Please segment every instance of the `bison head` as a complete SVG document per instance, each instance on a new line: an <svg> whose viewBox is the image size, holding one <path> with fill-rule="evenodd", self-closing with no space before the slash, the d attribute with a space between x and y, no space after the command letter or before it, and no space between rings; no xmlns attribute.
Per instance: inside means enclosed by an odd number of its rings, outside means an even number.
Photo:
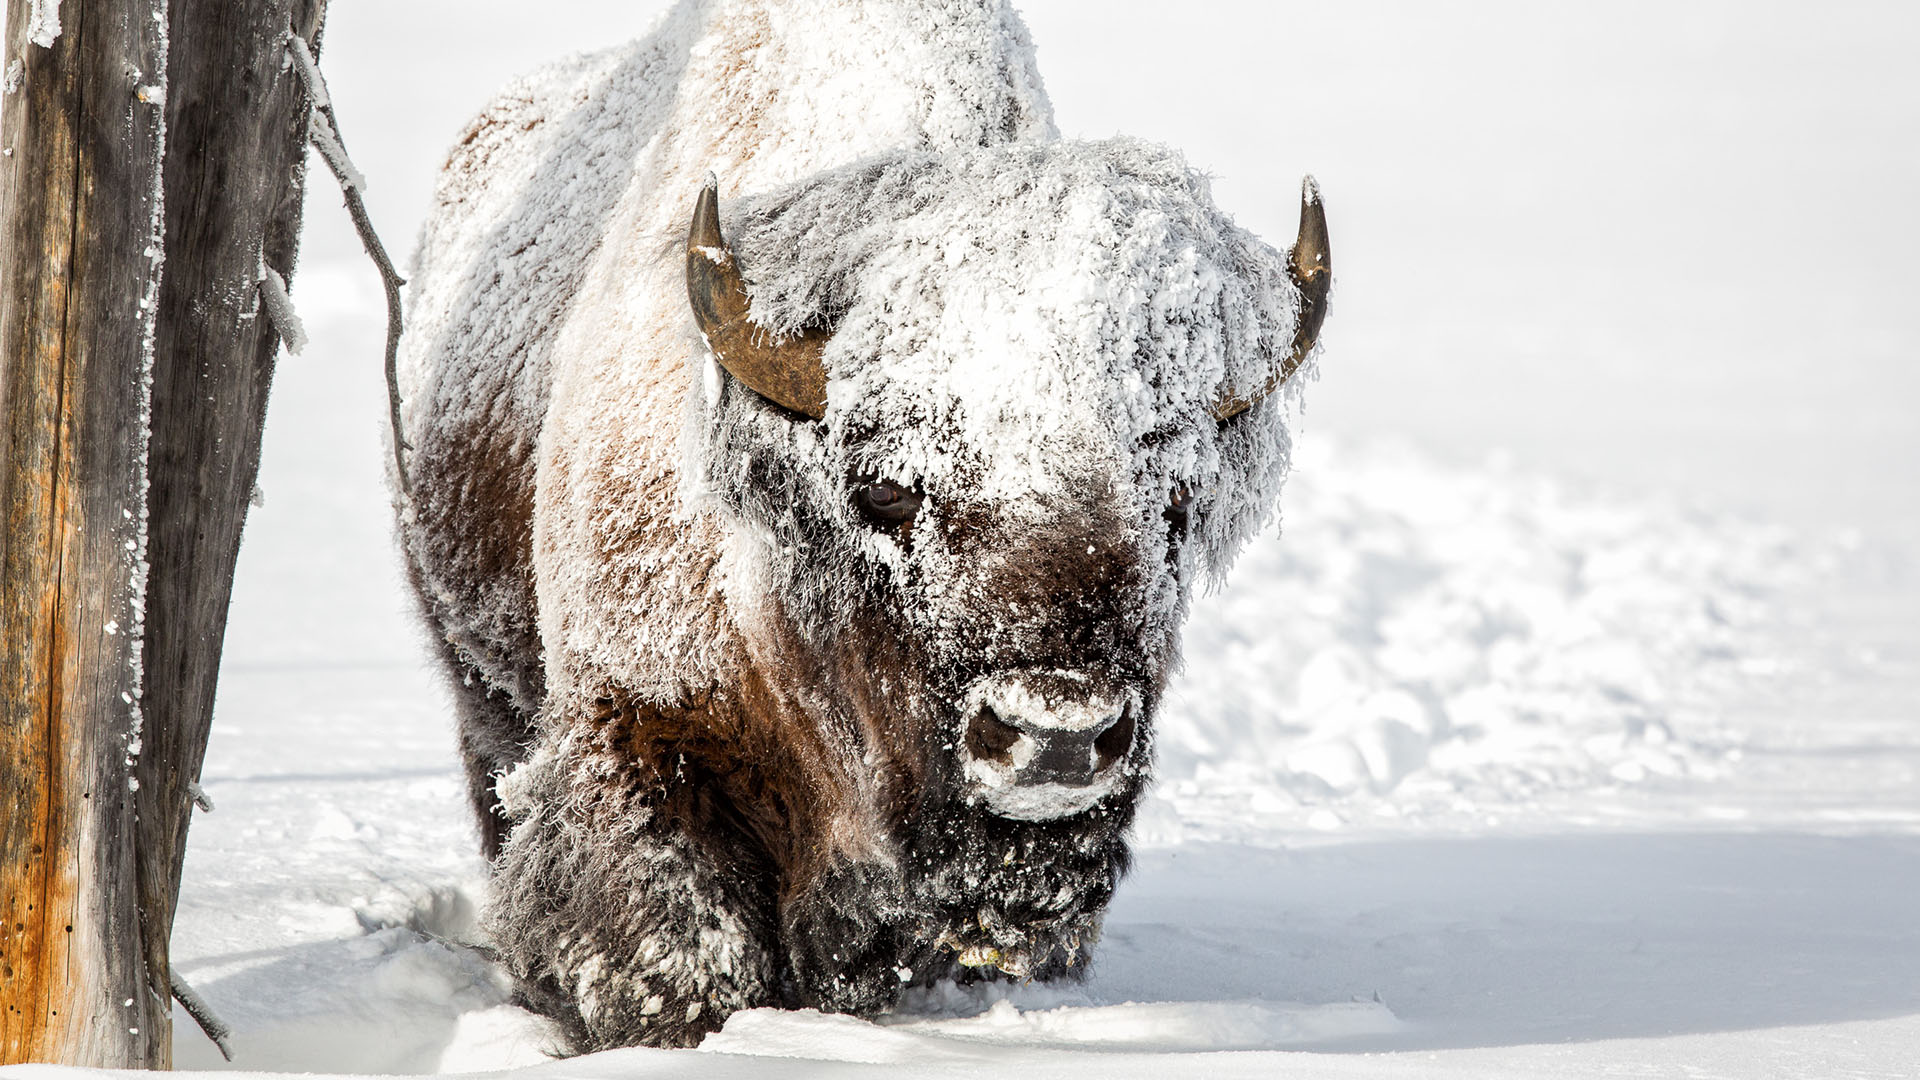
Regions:
<svg viewBox="0 0 1920 1080"><path fill-rule="evenodd" d="M1006 148L961 159L907 153L816 178L754 203L726 241L711 184L696 209L688 250L689 297L714 359L698 474L739 526L740 556L754 567L748 609L763 617L767 657L787 668L827 673L843 700L815 702L868 766L922 792L930 778L1007 817L1037 821L1079 813L1138 783L1154 709L1177 655L1177 630L1195 578L1220 571L1273 504L1289 448L1279 409L1252 409L1307 357L1324 310L1328 272L1324 219L1310 187L1292 262L1236 227L1211 205L1205 182L1165 150L1122 141Z"/></svg>
<svg viewBox="0 0 1920 1080"><path fill-rule="evenodd" d="M962 156L904 152L813 178L734 208L724 230L712 186L701 196L687 250L689 294L708 348L705 401L689 431L689 478L729 524L728 594L757 666L779 671L831 757L869 789L884 830L971 816L1009 849L1071 819L1102 820L1116 836L1145 783L1154 713L1178 657L1178 630L1195 583L1223 573L1238 547L1271 513L1290 450L1281 407L1260 404L1310 353L1328 284L1324 222L1311 189L1291 263L1213 207L1205 180L1168 151L1129 141L1010 146Z"/></svg>

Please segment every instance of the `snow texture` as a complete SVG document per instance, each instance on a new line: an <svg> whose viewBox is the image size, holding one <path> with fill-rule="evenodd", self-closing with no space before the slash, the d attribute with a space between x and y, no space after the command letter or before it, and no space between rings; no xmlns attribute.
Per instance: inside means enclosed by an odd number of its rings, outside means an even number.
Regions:
<svg viewBox="0 0 1920 1080"><path fill-rule="evenodd" d="M1229 388L1263 385L1290 342L1296 296L1278 254L1213 208L1207 183L1170 150L1125 140L1014 146L988 153L884 156L755 201L737 228L736 249L755 274L754 319L776 336L791 333L828 312L840 316L828 358L830 427L889 434L858 449L830 448L857 470L935 491L963 484L983 500L1034 503L1079 487L1136 488L1140 509L1156 519L1174 489L1193 490L1200 565L1217 577L1274 506L1289 444L1277 408L1244 425L1215 426L1205 410Z"/></svg>
<svg viewBox="0 0 1920 1080"><path fill-rule="evenodd" d="M310 140L341 185L349 192L365 192L367 185L365 178L351 160L332 118L332 100L323 75L308 44L296 33L289 32L286 39L286 52L307 93L310 105L309 130Z"/></svg>
<svg viewBox="0 0 1920 1080"><path fill-rule="evenodd" d="M310 49L304 39L298 34L289 32L287 40L287 50L308 93L311 106L315 109L331 109L332 101L323 76Z"/></svg>
<svg viewBox="0 0 1920 1080"><path fill-rule="evenodd" d="M354 191L365 191L367 184L364 176L353 163L328 115L315 105L310 118L310 135L313 143L344 189Z"/></svg>
<svg viewBox="0 0 1920 1080"><path fill-rule="evenodd" d="M1098 962L1084 987L941 987L913 993L885 1024L768 1009L740 1013L697 1054L623 1051L566 1063L568 1076L949 1074L1046 1069L1065 1076L1420 1076L1441 1064L1477 1076L1579 1076L1633 1063L1712 1062L1727 1076L1775 1075L1784 1060L1816 1074L1839 1053L1895 1061L1920 1033L1911 1018L1859 1019L1914 1008L1909 898L1920 885L1920 763L1903 713L1878 726L1816 694L1829 669L1791 639L1783 612L1848 584L1865 553L1766 526L1585 494L1522 472L1452 470L1415 455L1333 450L1320 438L1303 447L1291 487L1289 534L1253 541L1228 592L1198 602L1159 744L1167 781L1141 812L1138 867L1114 902ZM376 431L385 402L374 379L355 390L318 363L286 369L268 478L288 494L255 522L206 779L222 810L195 821L174 956L234 1032L235 1068L356 1073L513 1070L535 1079L557 1034L521 1009L473 943L475 909L485 893L439 693L406 652L402 583L388 561L379 446L370 438L344 465L324 436L344 423ZM1452 627L1507 565L1519 583L1485 598L1489 609L1531 605L1494 636L1467 634L1447 698L1523 696L1561 710L1455 716L1392 784L1287 766L1292 749L1377 744L1383 710L1368 707L1415 626ZM222 1065L183 1013L176 1024L177 1061L188 1070ZM362 267L347 261L307 269L310 289L348 288ZM376 336L385 313L368 293L351 322ZM1331 681L1313 649L1338 651L1358 674ZM1630 701L1611 696L1638 670L1658 680ZM1604 627L1610 658L1578 643ZM1552 568L1563 557L1595 565L1592 574ZM1754 698L1778 701L1777 718L1751 711ZM283 611L304 601L312 618L290 624ZM1875 759L1848 749L1864 742L1891 748Z"/></svg>
<svg viewBox="0 0 1920 1080"><path fill-rule="evenodd" d="M767 192L867 156L914 146L940 151L1054 135L1023 27L999 4L944 11L931 4L843 2L813 5L682 3L637 45L569 61L510 87L475 123L444 176L413 272L413 305L400 363L407 439L425 455L436 442L463 442L478 422L512 432L520 455L542 445L538 591L550 692L567 699L590 670L663 700L687 681L712 681L706 617L685 601L685 583L706 575L692 558L656 565L606 565L611 538L653 514L651 484L665 476L700 477L697 439L677 448L652 434L682 428L695 401L681 392L706 366L688 316L679 250L699 183L713 170L728 202L742 192ZM714 542L693 520L694 551ZM498 623L515 621L504 600ZM635 357L673 357L667 366Z"/></svg>
<svg viewBox="0 0 1920 1080"><path fill-rule="evenodd" d="M1541 479L1504 471L1450 476L1405 455L1375 454L1353 461L1322 457L1319 473L1294 484L1289 544L1256 544L1233 587L1199 601L1186 637L1189 686L1208 686L1205 694L1175 693L1162 719L1160 774L1164 787L1229 830L1250 812L1246 792L1283 790L1300 813L1341 806L1316 820L1331 827L1377 807L1400 817L1430 816L1465 798L1480 806L1521 803L1562 789L1720 777L1739 759L1709 705L1778 664L1758 627L1765 625L1769 595L1791 583L1834 571L1846 554L1839 546L1796 544L1782 531L1700 519L1669 508L1612 506L1574 500ZM1331 523L1302 537L1298 521ZM1274 623L1271 611L1309 616ZM1279 728L1260 721L1278 714L1291 718ZM1260 679L1233 678L1232 671L1260 671Z"/></svg>
<svg viewBox="0 0 1920 1080"><path fill-rule="evenodd" d="M273 268L262 263L259 283L262 305L289 354L299 355L307 345L306 331L294 307L284 278Z"/></svg>
<svg viewBox="0 0 1920 1080"><path fill-rule="evenodd" d="M31 0L31 5L27 18L27 37L30 42L44 48L51 48L62 33L59 9L61 0Z"/></svg>

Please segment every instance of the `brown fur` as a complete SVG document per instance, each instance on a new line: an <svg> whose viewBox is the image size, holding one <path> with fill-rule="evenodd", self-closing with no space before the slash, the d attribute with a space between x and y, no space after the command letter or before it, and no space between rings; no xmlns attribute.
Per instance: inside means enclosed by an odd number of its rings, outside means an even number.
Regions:
<svg viewBox="0 0 1920 1080"><path fill-rule="evenodd" d="M1190 576L1207 559L1161 516L1176 482L1243 482L1277 456L1249 448L1276 433L1260 415L1219 429L1194 405L1155 398L1181 451L1147 453L1098 379L1037 406L1033 443L1013 448L964 426L959 394L926 411L889 404L907 382L867 386L835 356L836 376L862 388L817 423L778 409L708 364L675 250L705 171L719 170L721 196L776 192L730 221L760 300L795 312L783 331L838 322L833 342L850 356L931 347L910 308L940 303L937 277L858 295L855 272L901 236L877 216L1024 174L980 248L998 304L1026 303L1023 283L993 279L1021 269L1020 245L1061 243L1053 182L1100 190L1121 229L1154 244L1173 220L1207 256L1189 284L1230 278L1233 309L1151 314L1135 346L1115 337L1102 364L1159 363L1149 345L1185 342L1184 355L1249 366L1287 312L1253 276L1271 262L1209 204L1203 181L1167 154L1130 144L1057 145L1023 28L998 4L839 3L786 8L775 23L755 0L682 4L649 43L568 64L497 101L451 155L425 239L407 358L411 505L402 508L401 537L424 612L453 680L471 796L495 870L488 919L502 959L529 1001L568 1025L577 1048L694 1044L735 1010L779 1003L871 1015L892 1006L904 986L966 971L1052 978L1080 971L1126 857L1124 836L1147 777L1153 714L1174 659ZM966 753L971 723L1005 695L1043 730L1121 733L1100 769L1100 783L983 775ZM953 453L951 472L883 478L925 485L919 518L894 528L864 518L852 500L873 468ZM930 66L863 39L779 41L775 26L869 28L944 50ZM1257 520L1278 480L1262 473L1251 497L1214 519L1213 554ZM1009 487L997 465L1010 449L1048 455L1045 483ZM810 134L867 103L881 123L837 141ZM1032 360L1075 375L1080 353L1037 348Z"/></svg>

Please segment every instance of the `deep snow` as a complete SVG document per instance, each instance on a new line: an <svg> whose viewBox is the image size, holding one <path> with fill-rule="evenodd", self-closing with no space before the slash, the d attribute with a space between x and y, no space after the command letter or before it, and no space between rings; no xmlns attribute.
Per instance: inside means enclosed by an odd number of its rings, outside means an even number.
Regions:
<svg viewBox="0 0 1920 1080"><path fill-rule="evenodd" d="M1117 897L1086 986L924 995L881 1025L807 1014L745 1013L698 1052L629 1051L542 1065L545 1034L478 954L457 945L481 889L443 695L426 672L392 554L382 487L379 285L317 170L305 261L291 287L312 347L280 370L204 782L218 808L195 821L175 948L177 966L235 1026L236 1068L364 1073L524 1067L528 1076L949 1075L1014 1067L1036 1075L1909 1076L1920 1061L1920 650L1913 557L1920 548L1914 296L1920 102L1915 16L1892 4L1810 13L1784 5L1607 6L1606 14L1509 5L1218 5L1192 17L1130 3L1026 5L1063 130L1163 137L1219 176L1222 206L1274 205L1242 220L1268 237L1288 236L1296 175L1320 175L1343 268L1278 537L1255 541L1227 588L1199 603L1162 736L1161 785L1141 816L1139 866ZM405 247L443 143L496 83L556 52L639 32L652 8L556 0L529 22L503 4L339 5L322 59L389 245ZM183 1068L222 1064L181 1014L175 1044Z"/></svg>

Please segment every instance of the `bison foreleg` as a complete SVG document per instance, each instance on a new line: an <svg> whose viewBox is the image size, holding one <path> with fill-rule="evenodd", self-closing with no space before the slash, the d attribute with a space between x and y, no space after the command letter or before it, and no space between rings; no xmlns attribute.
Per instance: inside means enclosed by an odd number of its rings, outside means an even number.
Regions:
<svg viewBox="0 0 1920 1080"><path fill-rule="evenodd" d="M680 831L643 786L627 784L617 764L590 751L565 748L540 751L500 786L514 829L495 866L488 918L503 961L521 982L528 1002L567 1025L580 1052L630 1045L688 1047L719 1027L733 1011L777 1003L772 927L758 913L766 904L752 880L729 874L727 866Z"/></svg>
<svg viewBox="0 0 1920 1080"><path fill-rule="evenodd" d="M871 1017L893 1007L912 972L902 963L908 915L900 874L890 866L843 859L817 874L782 907L782 936L788 960L788 1005Z"/></svg>

